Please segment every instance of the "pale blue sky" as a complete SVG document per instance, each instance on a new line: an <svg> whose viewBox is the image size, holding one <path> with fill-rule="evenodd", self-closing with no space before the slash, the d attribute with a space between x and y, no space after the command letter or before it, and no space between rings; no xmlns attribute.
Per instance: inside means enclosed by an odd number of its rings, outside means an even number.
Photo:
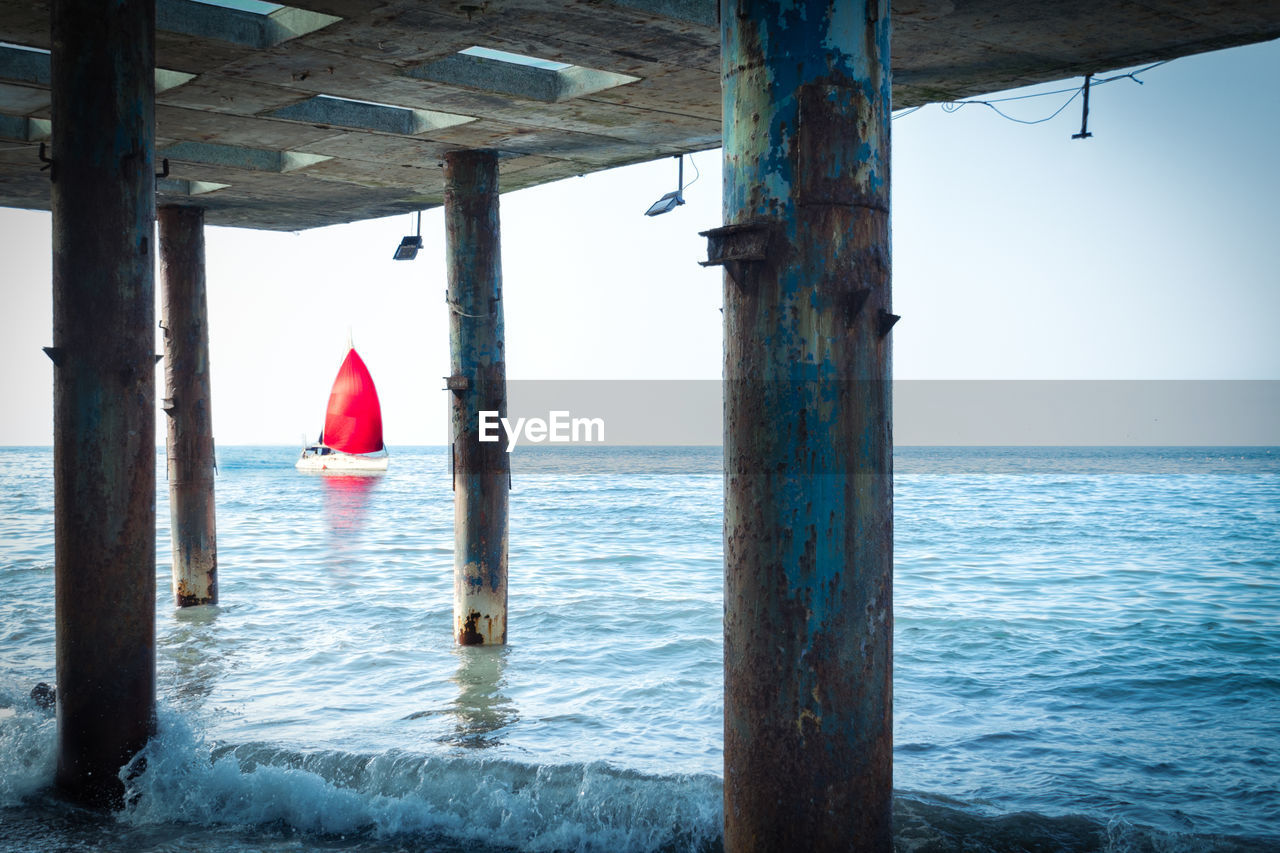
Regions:
<svg viewBox="0 0 1280 853"><path fill-rule="evenodd" d="M894 305L903 319L893 330L896 377L913 379L1280 379L1280 41L1177 60L1140 75L1145 86L1124 79L1093 90L1088 141L1070 139L1080 126L1079 100L1052 121L1028 127L1008 121L979 105L948 113L935 104L893 122ZM414 262L392 262L392 249L415 225L409 215L293 234L207 229L215 435L219 444L294 443L319 429L330 383L342 357L349 325L379 388L389 444L437 444L445 442L445 398L440 377L449 372L442 217L437 209L423 215L424 250ZM720 225L719 151L693 157L703 176L686 191L687 205L662 217L645 218L641 212L675 183L675 161L664 160L504 195L501 204L508 375L516 379L715 379L721 375L721 273L700 267L706 244L697 232ZM0 210L4 305L0 337L7 416L0 423L0 444L50 444L52 439L52 370L40 347L51 344L48 213ZM1029 119L1049 115L1067 95L1005 104L1009 113Z"/></svg>

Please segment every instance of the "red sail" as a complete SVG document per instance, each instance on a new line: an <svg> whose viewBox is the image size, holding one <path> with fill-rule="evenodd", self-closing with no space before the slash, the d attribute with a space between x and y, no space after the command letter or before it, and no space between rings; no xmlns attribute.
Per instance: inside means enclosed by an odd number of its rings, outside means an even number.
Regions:
<svg viewBox="0 0 1280 853"><path fill-rule="evenodd" d="M358 353L352 348L348 353L334 382L328 403L323 436L324 444L339 451L355 454L376 452L383 448L382 424L379 400L371 375Z"/></svg>

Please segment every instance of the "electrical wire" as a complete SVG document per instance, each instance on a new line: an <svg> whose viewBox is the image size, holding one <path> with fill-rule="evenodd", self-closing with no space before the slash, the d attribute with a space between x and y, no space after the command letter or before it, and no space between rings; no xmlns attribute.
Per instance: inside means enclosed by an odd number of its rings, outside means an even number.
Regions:
<svg viewBox="0 0 1280 853"><path fill-rule="evenodd" d="M697 166L692 154L688 155L691 164L695 171L695 176L693 180L684 185L681 189L682 191L697 182L697 181L701 176L700 171Z"/></svg>
<svg viewBox="0 0 1280 853"><path fill-rule="evenodd" d="M983 104L1005 119L1018 123L1028 125L1033 125L1043 123L1052 120L1064 110L1083 93L1083 86L1078 89L1056 110L1051 114L1043 118L1032 120L1021 119L1011 116L994 106L994 102L973 102Z"/></svg>
<svg viewBox="0 0 1280 853"><path fill-rule="evenodd" d="M1172 61L1173 60L1162 60L1132 72L1117 75L1094 82L1093 85L1097 85L1127 78L1133 80L1140 85L1144 85L1143 81L1138 79L1135 75L1144 73Z"/></svg>
<svg viewBox="0 0 1280 853"><path fill-rule="evenodd" d="M992 99L975 99L950 102L940 102L939 105L945 113L955 113L967 105L984 105L1007 120L1026 125L1033 125L1046 122L1056 117L1084 92L1084 84L1077 87ZM1069 98L1048 116L1037 119L1022 119L1008 114L994 105L1004 103L1066 94L1071 93ZM1172 60L1162 60L1131 72L1116 75L1091 81L1090 85L1094 87L1129 78L1139 85L1144 83L1135 75L1142 74L1167 63ZM913 113L928 105L921 105L904 111L892 118L896 119Z"/></svg>

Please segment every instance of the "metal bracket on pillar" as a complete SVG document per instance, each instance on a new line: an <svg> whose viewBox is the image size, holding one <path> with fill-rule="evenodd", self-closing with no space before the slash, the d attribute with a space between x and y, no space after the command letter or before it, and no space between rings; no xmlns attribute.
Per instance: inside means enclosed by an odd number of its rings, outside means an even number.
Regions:
<svg viewBox="0 0 1280 853"><path fill-rule="evenodd" d="M445 301L451 312L459 316L475 319L483 319L494 316L497 312L498 308L497 304L501 299L501 289L499 288L497 296L490 296L488 300L488 312L484 314L469 313L463 310L460 305L452 300L447 289L445 292Z"/></svg>
<svg viewBox="0 0 1280 853"><path fill-rule="evenodd" d="M835 303L842 310L843 318L846 327L851 327L861 311L871 293L871 288L864 288L838 293L835 297Z"/></svg>
<svg viewBox="0 0 1280 853"><path fill-rule="evenodd" d="M476 319L482 319L493 316L496 311L496 305L497 297L490 297L489 302L489 309L487 313L483 314L477 314L465 312L453 301L446 299L446 303L451 311L458 316Z"/></svg>
<svg viewBox="0 0 1280 853"><path fill-rule="evenodd" d="M55 180L56 173L54 167L54 160L46 155L46 144L42 142L39 147L38 156L39 160L46 165L41 166L40 171L49 171L49 175L51 182Z"/></svg>
<svg viewBox="0 0 1280 853"><path fill-rule="evenodd" d="M708 239L708 261L698 262L703 266L724 266L734 280L741 286L744 282L742 273L749 269L746 264L758 263L767 260L771 241L775 226L769 222L748 222L724 226L699 233Z"/></svg>
<svg viewBox="0 0 1280 853"><path fill-rule="evenodd" d="M884 338L901 317L884 310L880 309L878 313L877 322L877 328L879 337Z"/></svg>
<svg viewBox="0 0 1280 853"><path fill-rule="evenodd" d="M464 375L453 375L444 377L446 383L445 390L451 391L456 395L460 396L470 388L470 378Z"/></svg>

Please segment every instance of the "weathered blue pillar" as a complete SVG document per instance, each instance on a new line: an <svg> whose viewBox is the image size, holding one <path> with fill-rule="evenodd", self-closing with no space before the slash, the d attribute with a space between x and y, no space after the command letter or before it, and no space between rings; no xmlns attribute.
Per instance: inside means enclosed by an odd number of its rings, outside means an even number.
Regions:
<svg viewBox="0 0 1280 853"><path fill-rule="evenodd" d="M172 555L172 584L176 606L183 607L217 603L217 579L215 500L215 462L211 408L211 386L204 241L204 211L198 207L163 206L158 214L162 288L165 389L162 407L166 415L167 474L170 500Z"/></svg>
<svg viewBox="0 0 1280 853"><path fill-rule="evenodd" d="M52 0L51 11L53 318L55 540L57 705L58 710L57 785L70 798L91 805L117 805L124 791L117 772L146 742L153 730L155 695L155 521L154 124L154 0Z"/></svg>
<svg viewBox="0 0 1280 853"><path fill-rule="evenodd" d="M479 413L492 412L498 418L507 416L499 218L498 160L495 150L451 152L444 157L446 239L450 320L451 375L447 382L452 393L451 433L455 518L455 564L454 637L460 645L505 644L507 636L507 562L509 461L505 441L480 442Z"/></svg>
<svg viewBox="0 0 1280 853"><path fill-rule="evenodd" d="M727 851L888 851L891 846L892 499L889 330L897 318L890 313L889 150L890 109L888 0L721 0L725 226L709 233L709 263L725 265L725 847Z"/></svg>

